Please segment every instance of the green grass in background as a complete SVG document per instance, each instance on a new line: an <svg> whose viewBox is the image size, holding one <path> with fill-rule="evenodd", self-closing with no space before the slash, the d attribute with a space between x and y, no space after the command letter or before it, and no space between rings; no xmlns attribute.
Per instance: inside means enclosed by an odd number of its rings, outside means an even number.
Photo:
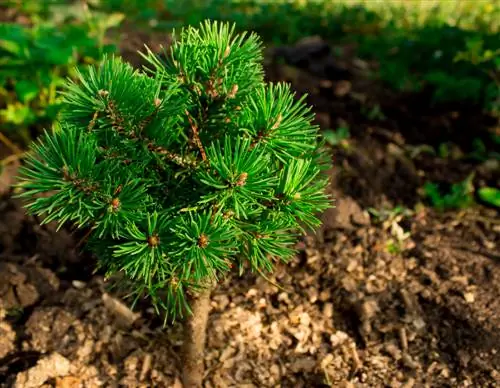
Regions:
<svg viewBox="0 0 500 388"><path fill-rule="evenodd" d="M193 24L206 17L236 22L239 29L254 29L268 41L277 44L292 43L305 36L318 35L335 42L356 43L358 47L358 55L364 59L376 59L380 64L379 78L397 90L415 92L428 88L432 89L433 102L464 101L483 105L486 110L496 115L500 114L500 1L475 1L426 0L418 1L386 0L345 0L339 1L317 0L275 1L253 0L243 1L210 0L206 1L188 0L184 2L184 7L191 10L182 12L174 1L166 1L172 10L177 10L178 16Z"/></svg>
<svg viewBox="0 0 500 388"><path fill-rule="evenodd" d="M10 5L19 7L19 11L28 15L29 22L23 24L10 22L0 23L0 129L15 141L25 145L31 141L34 133L43 127L50 127L51 123L56 119L60 109L60 97L58 92L67 78L74 76L75 66L96 63L105 53L117 51L115 45L105 43L105 34L108 29L119 24L125 15L114 13L108 14L89 12L78 3L71 7L56 1L41 2L25 1Z"/></svg>
<svg viewBox="0 0 500 388"><path fill-rule="evenodd" d="M337 44L355 43L359 58L377 60L380 64L379 71L374 75L396 90L407 92L432 91L432 102L464 102L482 105L488 112L499 115L500 109L500 2L491 0L481 1L423 0L419 1L387 0L273 0L86 0L90 13L82 11L82 2L63 0L4 0L2 6L16 9L30 19L32 26L9 24L0 25L0 121L3 131L19 132L26 136L25 128L42 123L44 127L57 116L57 91L64 77L71 76L73 65L98 61L104 52L114 49L104 44L104 35L108 29L119 24L123 20L137 28L166 30L174 26L197 23L206 18L236 22L239 30L256 30L269 44L290 44L306 36L319 35Z"/></svg>

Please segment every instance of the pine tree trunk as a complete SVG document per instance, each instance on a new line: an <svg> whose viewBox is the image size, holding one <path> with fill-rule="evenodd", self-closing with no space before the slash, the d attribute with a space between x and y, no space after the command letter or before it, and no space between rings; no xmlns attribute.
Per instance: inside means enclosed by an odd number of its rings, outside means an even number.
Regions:
<svg viewBox="0 0 500 388"><path fill-rule="evenodd" d="M204 353L205 347L207 322L210 309L211 293L214 287L212 285L193 297L190 304L192 313L185 322L183 348L183 374L182 378L184 388L201 388L204 375Z"/></svg>

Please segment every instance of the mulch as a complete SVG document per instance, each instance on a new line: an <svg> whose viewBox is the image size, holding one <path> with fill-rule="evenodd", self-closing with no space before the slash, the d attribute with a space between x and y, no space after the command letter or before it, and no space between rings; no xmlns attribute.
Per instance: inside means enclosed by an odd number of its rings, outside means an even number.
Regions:
<svg viewBox="0 0 500 388"><path fill-rule="evenodd" d="M348 123L351 134L346 146L332 149L333 162L331 192L336 197L336 208L325 212L321 229L299 243L300 253L287 265L279 265L268 280L253 274L231 275L214 290L207 338L205 387L499 387L500 267L498 210L479 205L460 211L439 212L423 206L399 215L389 210L399 205L413 209L424 200L419 189L427 179L450 185L475 172L475 184L500 184L499 172L490 164L462 157L444 159L428 153L412 154L422 143L435 147L451 138L462 153L467 153L474 137L482 137L496 123L473 107L451 106L431 106L424 93L417 96L396 95L368 76L375 65L355 57L353 48L345 47L341 57L325 41L312 37L293 47L269 48L266 73L269 80L288 80L300 94L307 93L317 115L317 122L324 130ZM20 203L4 185L0 201L0 387L121 387L181 387L179 375L182 328L180 321L163 329L160 320L146 303L132 312L118 292L111 290L101 274L93 272L94 258L75 249L81 235L66 228L56 233L54 225L40 226L37 219L26 215ZM388 210L377 218L369 213L370 208Z"/></svg>

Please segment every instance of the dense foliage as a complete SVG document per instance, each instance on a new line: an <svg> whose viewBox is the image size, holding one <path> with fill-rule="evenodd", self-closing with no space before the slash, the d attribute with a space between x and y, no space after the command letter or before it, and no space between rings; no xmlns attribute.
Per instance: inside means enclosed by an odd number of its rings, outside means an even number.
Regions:
<svg viewBox="0 0 500 388"><path fill-rule="evenodd" d="M233 26L205 21L199 28L186 27L163 57L149 51L143 55L149 64L144 71L135 70L120 58L106 58L101 65L80 74L77 82L70 83L64 94L64 109L60 126L34 143L21 174L22 197L30 199L27 207L31 213L45 215L45 221L71 222L82 228L92 228L88 246L98 256L100 264L109 275L120 272L130 281L136 296L146 295L174 317L186 308L186 290L199 288L218 279L236 264L242 271L248 267L261 273L271 271L276 260L286 261L293 255L297 232L320 225L316 213L329 207L330 201L324 192L328 180L323 172L329 165L317 144L317 127L311 124L313 115L302 99L297 101L287 84L266 84L263 80L261 42L256 34L235 34Z"/></svg>
<svg viewBox="0 0 500 388"><path fill-rule="evenodd" d="M79 7L65 7L55 2L35 2L27 1L20 4L24 10L32 12L32 25L25 25L17 23L0 23L0 122L2 130L19 143L28 144L40 128L51 124L57 117L61 107L61 99L58 92L64 84L66 78L75 76L73 70L76 65L93 64L100 60L105 53L115 52L116 46L104 42L104 35L108 29L119 24L124 15L110 14L86 13ZM55 9L48 6L63 7Z"/></svg>

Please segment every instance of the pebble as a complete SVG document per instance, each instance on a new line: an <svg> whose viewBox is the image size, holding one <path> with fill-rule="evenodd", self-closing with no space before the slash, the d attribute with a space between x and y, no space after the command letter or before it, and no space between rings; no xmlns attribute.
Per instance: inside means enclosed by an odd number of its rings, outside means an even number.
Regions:
<svg viewBox="0 0 500 388"><path fill-rule="evenodd" d="M413 360L411 356L406 353L405 352L402 356L402 360L405 366L406 366L412 369L416 369L418 366L418 364Z"/></svg>
<svg viewBox="0 0 500 388"><path fill-rule="evenodd" d="M341 331L337 331L337 332L331 335L330 338L331 343L333 347L339 346L340 345L346 341L349 337L347 333Z"/></svg>
<svg viewBox="0 0 500 388"><path fill-rule="evenodd" d="M323 308L323 315L328 318L332 318L333 316L333 314L334 308L332 303L325 303L324 307Z"/></svg>
<svg viewBox="0 0 500 388"><path fill-rule="evenodd" d="M86 287L86 283L82 281L77 280L73 280L72 283L73 287L77 289L82 289Z"/></svg>
<svg viewBox="0 0 500 388"><path fill-rule="evenodd" d="M474 293L470 292L467 292L463 294L465 301L468 303L473 303L475 301L475 297Z"/></svg>

